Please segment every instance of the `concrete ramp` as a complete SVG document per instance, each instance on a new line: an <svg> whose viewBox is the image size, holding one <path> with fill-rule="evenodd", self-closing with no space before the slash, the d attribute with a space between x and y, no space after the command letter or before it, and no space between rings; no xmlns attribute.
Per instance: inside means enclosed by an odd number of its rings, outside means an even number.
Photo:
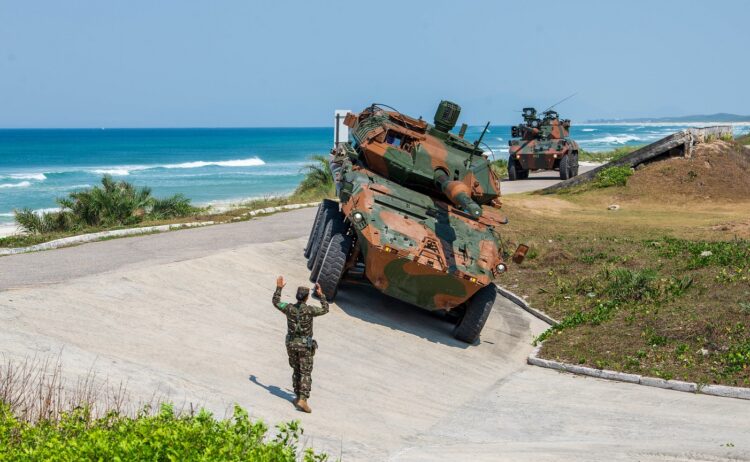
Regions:
<svg viewBox="0 0 750 462"><path fill-rule="evenodd" d="M733 136L732 125L699 128L691 128L677 132L639 149L621 158L595 168L570 179L558 183L543 189L541 193L549 193L579 185L588 182L595 178L599 171L610 167L625 166L632 167L670 157L691 157L693 146L712 140Z"/></svg>

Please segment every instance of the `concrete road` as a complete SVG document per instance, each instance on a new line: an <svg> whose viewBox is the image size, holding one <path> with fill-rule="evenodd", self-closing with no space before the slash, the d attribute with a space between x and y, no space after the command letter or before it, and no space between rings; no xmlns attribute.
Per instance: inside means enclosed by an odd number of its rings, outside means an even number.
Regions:
<svg viewBox="0 0 750 462"><path fill-rule="evenodd" d="M297 413L289 402L291 375L284 347L285 321L269 304L276 274L284 274L289 282L285 295L290 298L296 285L308 283L302 252L313 211L302 210L235 224L104 242L72 248L0 259L4 291L0 291L0 351L13 358L60 353L69 383L92 367L113 382L126 381L133 400L149 400L154 392L175 401L199 403L223 414L235 401L271 424L299 418L305 427L305 444L348 460L661 460L750 460L750 402L670 391L565 374L526 365L531 339L547 327L509 302L499 299L477 346L468 346L452 339L450 324L425 312L385 298L364 286L345 287L328 315L316 320L315 329L320 348L315 358L311 415Z"/></svg>
<svg viewBox="0 0 750 462"><path fill-rule="evenodd" d="M547 171L543 171L531 172L528 179L522 180L510 181L506 179L502 180L501 189L503 194L508 194L530 192L548 187L561 181L559 177L559 172L551 170ZM584 173L597 167L599 165L587 163L579 166L579 173Z"/></svg>

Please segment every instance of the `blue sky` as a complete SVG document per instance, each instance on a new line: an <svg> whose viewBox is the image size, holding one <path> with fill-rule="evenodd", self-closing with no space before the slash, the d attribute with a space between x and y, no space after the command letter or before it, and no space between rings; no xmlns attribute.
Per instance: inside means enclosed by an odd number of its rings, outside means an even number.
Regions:
<svg viewBox="0 0 750 462"><path fill-rule="evenodd" d="M405 113L431 117L439 99L453 99L464 108L462 120L475 124L516 122L517 110L526 105L545 106L575 92L579 94L558 108L563 114L576 120L605 117L663 116L723 112L750 114L749 1L512 1L324 1L88 1L0 1L0 127L111 127L328 126L334 108L360 109L372 101L390 104Z"/></svg>

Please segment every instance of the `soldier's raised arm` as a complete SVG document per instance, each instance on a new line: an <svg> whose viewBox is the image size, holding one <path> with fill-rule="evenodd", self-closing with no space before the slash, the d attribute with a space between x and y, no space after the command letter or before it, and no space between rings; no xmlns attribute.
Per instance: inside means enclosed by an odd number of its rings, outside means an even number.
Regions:
<svg viewBox="0 0 750 462"><path fill-rule="evenodd" d="M329 306L325 296L322 292L319 284L316 284L315 289L315 293L318 295L321 305L320 307L313 307L313 315L318 316L323 315L329 312Z"/></svg>
<svg viewBox="0 0 750 462"><path fill-rule="evenodd" d="M285 313L288 305L287 303L281 302L281 294L282 290L285 285L284 281L283 276L278 276L276 283L276 289L273 296L272 300L273 306Z"/></svg>

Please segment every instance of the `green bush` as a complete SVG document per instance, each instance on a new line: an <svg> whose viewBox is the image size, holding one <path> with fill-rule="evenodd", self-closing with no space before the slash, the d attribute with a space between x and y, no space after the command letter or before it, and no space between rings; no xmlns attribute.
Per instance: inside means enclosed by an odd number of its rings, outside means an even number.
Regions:
<svg viewBox="0 0 750 462"><path fill-rule="evenodd" d="M490 166L493 171L498 178L502 178L507 176L508 172L508 160L504 159L498 159L490 162Z"/></svg>
<svg viewBox="0 0 750 462"><path fill-rule="evenodd" d="M190 199L181 194L176 194L170 197L162 199L154 198L149 215L153 218L162 219L176 217L184 217L196 213L198 209L192 206Z"/></svg>
<svg viewBox="0 0 750 462"><path fill-rule="evenodd" d="M111 412L104 417L93 419L87 408L79 408L64 414L58 419L28 423L16 418L5 403L0 403L0 460L26 461L49 460L106 460L199 461L212 460L284 461L299 461L299 440L303 432L297 421L277 426L275 436L267 437L268 427L261 421L251 421L246 411L236 405L232 419L218 420L205 410L191 415L176 415L171 405L163 405L158 413L152 415L147 407L134 418ZM303 461L327 461L327 456L308 449L302 453Z"/></svg>
<svg viewBox="0 0 750 462"><path fill-rule="evenodd" d="M58 198L57 201L63 210L56 212L45 212L38 214L28 209L15 212L16 223L25 231L32 234L48 234L56 232L67 232L87 228L102 228L133 225L142 222L145 218L161 219L186 216L194 213L198 210L191 206L189 199L180 194L163 199L152 198L150 188L146 187L139 188L128 182L113 180L111 176L105 174L99 186L71 193L67 198Z"/></svg>
<svg viewBox="0 0 750 462"><path fill-rule="evenodd" d="M28 208L23 209L15 212L15 219L18 225L29 233L36 234L47 234L66 231L75 228L75 220L72 214L66 211L56 212L48 212L39 214Z"/></svg>
<svg viewBox="0 0 750 462"><path fill-rule="evenodd" d="M629 177L634 173L630 167L610 167L605 169L604 169L597 174L593 184L596 188L604 188L614 186L625 186Z"/></svg>
<svg viewBox="0 0 750 462"><path fill-rule="evenodd" d="M305 174L303 179L294 192L294 196L305 197L312 197L316 196L325 197L332 197L335 193L335 183L329 160L326 156L320 155L315 155L310 158L312 162L306 165L302 170Z"/></svg>

